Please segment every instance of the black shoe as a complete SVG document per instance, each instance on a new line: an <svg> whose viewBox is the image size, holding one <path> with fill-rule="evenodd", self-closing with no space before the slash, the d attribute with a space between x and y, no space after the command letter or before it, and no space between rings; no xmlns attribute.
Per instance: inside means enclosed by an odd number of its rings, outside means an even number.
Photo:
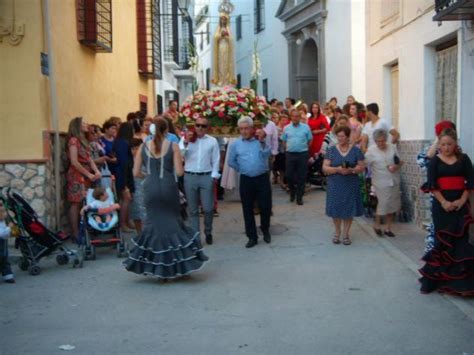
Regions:
<svg viewBox="0 0 474 355"><path fill-rule="evenodd" d="M9 279L4 281L5 283L14 284L16 283L15 279Z"/></svg>
<svg viewBox="0 0 474 355"><path fill-rule="evenodd" d="M263 233L263 240L267 243L271 243L271 235L269 231L262 231Z"/></svg>
<svg viewBox="0 0 474 355"><path fill-rule="evenodd" d="M290 193L290 202L294 202L296 198L296 197L295 193L291 192Z"/></svg>
<svg viewBox="0 0 474 355"><path fill-rule="evenodd" d="M212 245L213 243L213 236L211 234L207 234L206 237L206 242L208 245Z"/></svg>
<svg viewBox="0 0 474 355"><path fill-rule="evenodd" d="M297 205L301 205L300 206L304 205L303 200L302 198L298 199L297 200Z"/></svg>
<svg viewBox="0 0 474 355"><path fill-rule="evenodd" d="M209 260L209 257L206 255L205 255L203 251L200 251L196 253L196 255L197 259L204 262Z"/></svg>
<svg viewBox="0 0 474 355"><path fill-rule="evenodd" d="M391 231L389 231L385 230L384 233L386 236L391 237L395 237L395 234Z"/></svg>
<svg viewBox="0 0 474 355"><path fill-rule="evenodd" d="M258 241L254 239L249 239L249 240L245 246L247 248L251 248L257 245L258 243Z"/></svg>

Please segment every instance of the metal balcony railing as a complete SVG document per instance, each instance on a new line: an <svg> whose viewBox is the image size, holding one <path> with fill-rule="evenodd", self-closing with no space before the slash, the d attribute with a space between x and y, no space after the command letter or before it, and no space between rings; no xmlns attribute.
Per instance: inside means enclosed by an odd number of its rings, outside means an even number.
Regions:
<svg viewBox="0 0 474 355"><path fill-rule="evenodd" d="M474 0L435 0L435 10L436 14L433 18L434 21L451 21L470 20L474 20Z"/></svg>

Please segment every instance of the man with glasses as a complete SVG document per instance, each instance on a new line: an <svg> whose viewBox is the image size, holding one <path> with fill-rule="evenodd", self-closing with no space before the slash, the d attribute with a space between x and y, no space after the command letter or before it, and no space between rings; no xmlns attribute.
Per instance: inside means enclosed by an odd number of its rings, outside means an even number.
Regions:
<svg viewBox="0 0 474 355"><path fill-rule="evenodd" d="M180 148L184 157L185 167L184 184L188 205L192 227L200 232L199 207L199 202L201 202L204 214L204 230L207 244L213 244L212 228L214 209L214 181L219 178L220 149L217 140L207 134L209 122L206 118L197 118L195 126L195 131L188 131L185 136L180 142Z"/></svg>

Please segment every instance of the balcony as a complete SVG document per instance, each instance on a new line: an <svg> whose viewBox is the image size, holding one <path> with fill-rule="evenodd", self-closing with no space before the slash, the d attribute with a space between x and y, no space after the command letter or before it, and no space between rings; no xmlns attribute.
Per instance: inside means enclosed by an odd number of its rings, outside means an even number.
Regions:
<svg viewBox="0 0 474 355"><path fill-rule="evenodd" d="M433 21L453 21L470 20L474 20L474 0L435 0L435 8L436 14L433 18Z"/></svg>
<svg viewBox="0 0 474 355"><path fill-rule="evenodd" d="M76 8L77 34L78 40L81 44L90 48L96 52L112 52L112 7L111 0L76 0Z"/></svg>

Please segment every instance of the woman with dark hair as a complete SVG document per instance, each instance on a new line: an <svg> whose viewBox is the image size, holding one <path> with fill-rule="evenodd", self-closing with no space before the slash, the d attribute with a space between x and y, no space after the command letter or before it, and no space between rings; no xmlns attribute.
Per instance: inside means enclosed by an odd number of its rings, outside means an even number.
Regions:
<svg viewBox="0 0 474 355"><path fill-rule="evenodd" d="M348 245L352 244L349 234L352 223L354 217L363 215L363 210L362 197L358 174L362 173L365 169L364 160L364 156L359 148L350 144L350 135L351 131L348 126L339 126L335 131L338 143L328 149L323 165L323 171L328 175L327 182L326 215L332 218L335 228L335 232L332 242L335 244L340 244L341 231L343 234L343 244Z"/></svg>
<svg viewBox="0 0 474 355"><path fill-rule="evenodd" d="M431 191L434 195L432 209L435 237L434 247L423 257L425 264L420 270L421 276L421 293L429 293L435 291L461 296L474 296L474 245L469 243L469 227L474 221L471 215L469 200L469 190L474 189L474 180L473 167L470 159L467 155L462 153L457 144L456 130L447 128L439 135L439 153L431 159L428 169L428 180L424 187L424 191Z"/></svg>
<svg viewBox="0 0 474 355"><path fill-rule="evenodd" d="M133 177L133 158L132 151L133 127L131 123L125 122L120 125L113 147L113 151L117 159L117 165L115 173L115 184L117 192L118 193L121 207L120 212L121 229L126 232L130 232L129 219L129 208L135 188Z"/></svg>
<svg viewBox="0 0 474 355"><path fill-rule="evenodd" d="M313 102L311 106L310 115L308 122L310 128L313 136L313 138L310 149L310 157L315 158L315 155L319 154L322 144L327 133L330 132L331 128L326 117L322 113L320 104L317 102Z"/></svg>
<svg viewBox="0 0 474 355"><path fill-rule="evenodd" d="M79 234L79 220L82 203L86 195L86 188L101 177L100 173L91 156L89 143L85 137L89 129L87 124L82 117L76 117L70 121L69 125L67 141L67 151L69 162L69 167L66 174L67 186L67 199L70 204L69 216L72 230L72 240L76 242Z"/></svg>
<svg viewBox="0 0 474 355"><path fill-rule="evenodd" d="M133 170L134 176L143 178L144 200L146 211L147 219L142 233L132 240L134 246L124 264L127 270L138 274L155 276L163 280L178 278L189 274L202 268L208 257L204 254L200 239L200 233L185 225L181 217L179 193L175 180L175 174L181 177L184 173L183 160L178 145L165 138L168 131L167 121L162 118L158 118L154 120L155 131L154 138L142 144L138 151Z"/></svg>

